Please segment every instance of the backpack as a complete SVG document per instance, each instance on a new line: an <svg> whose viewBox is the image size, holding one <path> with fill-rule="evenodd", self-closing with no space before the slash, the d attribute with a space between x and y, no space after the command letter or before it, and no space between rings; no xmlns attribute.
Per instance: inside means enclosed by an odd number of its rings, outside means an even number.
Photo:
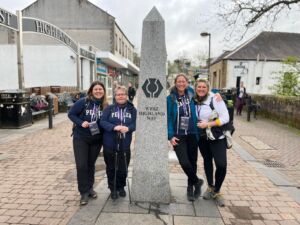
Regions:
<svg viewBox="0 0 300 225"><path fill-rule="evenodd" d="M231 116L229 115L230 120L229 121L229 122L221 126L223 131L230 131L231 135L234 133L235 129L235 128L233 124L233 116ZM211 100L209 105L212 110L214 110L215 109L213 105L213 97L211 97ZM229 111L233 109L232 107L228 107L228 103L227 100L224 100L225 103L229 114ZM221 97L224 99L224 96Z"/></svg>

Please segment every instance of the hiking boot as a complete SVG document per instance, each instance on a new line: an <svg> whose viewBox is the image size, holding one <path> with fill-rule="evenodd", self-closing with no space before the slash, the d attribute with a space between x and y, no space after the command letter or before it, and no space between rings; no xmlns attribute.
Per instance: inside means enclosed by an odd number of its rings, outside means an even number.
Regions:
<svg viewBox="0 0 300 225"><path fill-rule="evenodd" d="M118 194L117 191L111 191L111 198L112 200L116 200L118 198Z"/></svg>
<svg viewBox="0 0 300 225"><path fill-rule="evenodd" d="M80 201L80 205L86 205L88 203L89 199L89 194L87 193L83 194L82 193Z"/></svg>
<svg viewBox="0 0 300 225"><path fill-rule="evenodd" d="M126 197L126 192L123 186L122 188L120 188L118 189L119 193L119 196L122 197Z"/></svg>
<svg viewBox="0 0 300 225"><path fill-rule="evenodd" d="M203 199L208 200L212 199L214 191L213 187L208 186L206 191L205 191L203 195Z"/></svg>
<svg viewBox="0 0 300 225"><path fill-rule="evenodd" d="M89 193L89 197L93 198L93 199L97 198L97 194L92 188Z"/></svg>
<svg viewBox="0 0 300 225"><path fill-rule="evenodd" d="M193 186L195 187L194 192L194 197L195 199L199 197L201 194L201 187L203 184L203 180L202 179L198 179L198 182Z"/></svg>
<svg viewBox="0 0 300 225"><path fill-rule="evenodd" d="M225 202L224 198L220 192L215 192L212 197L213 197L213 198L218 206L223 207L225 206Z"/></svg>
<svg viewBox="0 0 300 225"><path fill-rule="evenodd" d="M195 200L193 190L193 186L188 186L187 189L187 197L189 201L194 201Z"/></svg>

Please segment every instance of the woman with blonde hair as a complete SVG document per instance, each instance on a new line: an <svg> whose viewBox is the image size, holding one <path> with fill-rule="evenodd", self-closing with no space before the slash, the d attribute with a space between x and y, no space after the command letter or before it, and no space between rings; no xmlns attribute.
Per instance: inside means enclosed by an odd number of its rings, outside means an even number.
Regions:
<svg viewBox="0 0 300 225"><path fill-rule="evenodd" d="M207 191L203 194L203 198L207 200L213 198L220 207L225 206L224 199L220 192L221 187L226 175L227 165L227 145L224 130L225 126L229 121L229 114L226 106L219 96L210 92L209 81L202 79L196 80L195 89L195 97L192 99L195 104L197 119L197 127L200 129L199 134L200 138L199 139L198 144L204 163L204 168L208 185ZM215 177L213 174L214 170L213 165L214 160L216 168Z"/></svg>
<svg viewBox="0 0 300 225"><path fill-rule="evenodd" d="M174 87L171 87L170 94L167 98L167 110L168 132L168 139L173 147L178 159L181 166L188 178L187 187L187 197L189 201L193 201L200 196L201 192L201 187L203 183L203 180L197 177L197 156L198 152L197 139L197 129L196 124L197 120L194 102L192 100L194 93L193 89L189 87L188 83L188 79L185 74L181 73L176 76L174 83Z"/></svg>
<svg viewBox="0 0 300 225"><path fill-rule="evenodd" d="M128 92L126 87L122 86L117 86L114 92L115 103L109 106L104 110L103 115L100 122L101 126L104 130L103 146L104 158L106 166L106 170L108 183L108 187L111 192L111 198L114 200L119 197L126 197L126 192L124 188L126 185L126 180L128 173L128 166L130 162L130 147L132 139L132 135L136 128L136 110L134 106L128 99Z"/></svg>

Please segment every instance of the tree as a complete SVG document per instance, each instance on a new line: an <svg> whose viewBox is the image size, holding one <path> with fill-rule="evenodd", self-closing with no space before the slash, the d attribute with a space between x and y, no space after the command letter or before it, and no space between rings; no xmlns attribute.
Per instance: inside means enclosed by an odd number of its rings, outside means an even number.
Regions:
<svg viewBox="0 0 300 225"><path fill-rule="evenodd" d="M229 5L227 1L219 1L219 7L221 12L216 14L220 17L225 21L225 25L229 28L230 32L230 37L235 32L242 32L242 37L244 36L248 29L258 23L265 22L267 26L271 26L279 17L282 12L289 10L294 6L300 6L300 0L239 0L229 0Z"/></svg>
<svg viewBox="0 0 300 225"><path fill-rule="evenodd" d="M271 91L272 89L276 95L289 96L300 96L300 81L299 83L300 75L300 67L298 59L295 57L289 57L282 61L284 62L283 63L284 71L279 72L279 76L275 77L277 81L277 83L271 87Z"/></svg>

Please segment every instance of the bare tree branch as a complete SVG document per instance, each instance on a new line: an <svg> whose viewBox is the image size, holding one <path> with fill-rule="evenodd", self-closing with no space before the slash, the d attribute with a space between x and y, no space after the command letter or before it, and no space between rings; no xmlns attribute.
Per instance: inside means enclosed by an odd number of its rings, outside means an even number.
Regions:
<svg viewBox="0 0 300 225"><path fill-rule="evenodd" d="M292 5L300 6L300 0L228 0L226 1L222 0L218 0L219 7L219 11L216 16L223 21L228 29L227 35L230 36L224 38L228 40L231 39L233 35L241 36L240 39L242 39L249 29L254 27L254 25L265 23L264 26L270 28L278 19L282 12L286 12L293 8Z"/></svg>

